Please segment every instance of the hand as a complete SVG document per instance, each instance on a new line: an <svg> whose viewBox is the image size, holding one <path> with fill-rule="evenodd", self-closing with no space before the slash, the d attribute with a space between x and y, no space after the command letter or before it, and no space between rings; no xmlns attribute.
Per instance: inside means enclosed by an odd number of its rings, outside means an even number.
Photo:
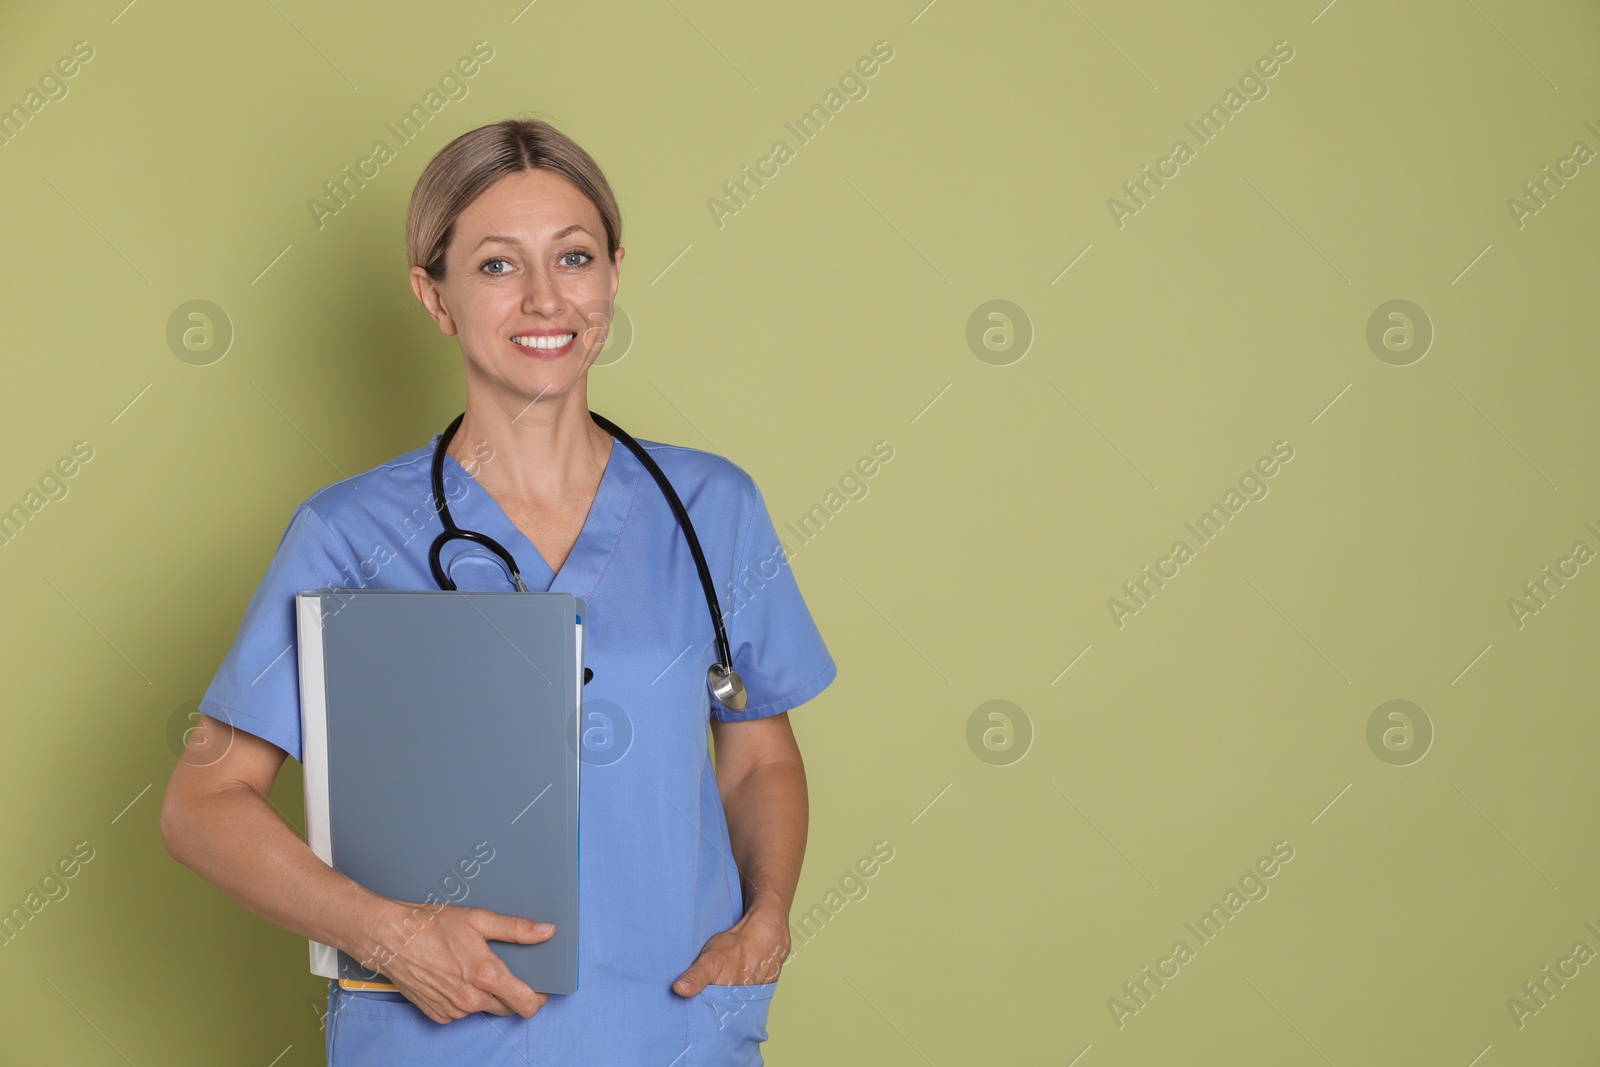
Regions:
<svg viewBox="0 0 1600 1067"><path fill-rule="evenodd" d="M707 984L759 984L776 980L790 949L790 938L786 919L771 912L751 909L731 928L713 935L705 944L697 958L673 985L673 991L684 997L696 996Z"/></svg>
<svg viewBox="0 0 1600 1067"><path fill-rule="evenodd" d="M484 909L443 904L423 905L393 902L401 910L387 913L379 922L376 948L360 965L380 972L433 1021L442 1024L479 1011L505 1016L518 1015L529 1019L547 1002L549 994L535 991L515 976L487 944L489 939L530 945L548 940L554 934L554 925Z"/></svg>

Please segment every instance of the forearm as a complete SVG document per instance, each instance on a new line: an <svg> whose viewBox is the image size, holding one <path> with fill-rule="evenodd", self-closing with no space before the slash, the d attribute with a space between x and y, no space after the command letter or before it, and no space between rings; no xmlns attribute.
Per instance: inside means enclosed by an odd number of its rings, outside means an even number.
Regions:
<svg viewBox="0 0 1600 1067"><path fill-rule="evenodd" d="M798 760L781 760L760 765L721 791L734 858L739 868L747 913L766 911L787 925L803 860L807 836L809 812L807 787L803 764Z"/></svg>
<svg viewBox="0 0 1600 1067"><path fill-rule="evenodd" d="M404 908L366 889L324 863L253 788L241 785L164 805L161 830L172 855L256 915L302 937L338 947L361 961L374 955L380 942L391 940Z"/></svg>

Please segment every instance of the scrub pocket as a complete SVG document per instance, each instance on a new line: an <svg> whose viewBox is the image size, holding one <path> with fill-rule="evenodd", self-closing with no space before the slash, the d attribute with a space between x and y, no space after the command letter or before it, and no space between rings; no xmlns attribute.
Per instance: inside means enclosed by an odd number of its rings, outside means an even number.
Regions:
<svg viewBox="0 0 1600 1067"><path fill-rule="evenodd" d="M778 983L774 981L765 984L742 985L707 984L689 1003L690 1021L688 1031L690 1046L683 1067L761 1067L764 1063L760 1046L769 1037L766 1027L772 998Z"/></svg>
<svg viewBox="0 0 1600 1067"><path fill-rule="evenodd" d="M505 1063L525 1067L524 1044L526 1037L521 1018L476 1013L444 1024L436 1023L398 992L348 990L335 985L331 993L327 1032L327 1059L329 1067L430 1067L456 1063L482 1065Z"/></svg>

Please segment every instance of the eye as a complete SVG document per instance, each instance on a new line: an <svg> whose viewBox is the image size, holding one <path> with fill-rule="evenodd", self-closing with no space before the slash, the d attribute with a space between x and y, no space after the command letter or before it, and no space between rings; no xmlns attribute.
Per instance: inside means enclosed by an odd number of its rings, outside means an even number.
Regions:
<svg viewBox="0 0 1600 1067"><path fill-rule="evenodd" d="M586 266L588 262L595 258L585 251L575 249L567 252L562 255L561 259L564 263L570 256L578 256L583 257L585 263L577 264L568 264L572 266Z"/></svg>
<svg viewBox="0 0 1600 1067"><path fill-rule="evenodd" d="M509 264L510 261L502 257L493 257L480 265L480 271L495 263L502 263ZM493 276L498 276L503 275L506 271L487 271Z"/></svg>

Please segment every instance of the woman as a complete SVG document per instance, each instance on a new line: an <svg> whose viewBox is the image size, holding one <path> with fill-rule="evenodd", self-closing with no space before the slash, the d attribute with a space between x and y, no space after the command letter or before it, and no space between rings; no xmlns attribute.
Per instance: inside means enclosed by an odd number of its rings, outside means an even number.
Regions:
<svg viewBox="0 0 1600 1067"><path fill-rule="evenodd" d="M400 926L416 905L370 893L321 862L265 800L286 756L302 757L292 598L296 591L322 587L436 588L427 549L441 527L430 494L431 443L321 490L299 505L200 708L203 715L169 783L160 824L170 853L258 915L294 933L368 960L385 945L383 973L400 993L330 987L327 1045L330 1064L758 1065L770 998L789 946L788 918L805 846L808 806L803 764L786 713L830 685L837 671L801 597L759 490L740 466L709 452L641 440L674 486L697 529L725 614L729 646L750 698L737 713L710 696L705 679L716 649L696 569L667 501L638 459L589 417L586 374L606 336L623 257L618 207L604 175L586 152L546 123L511 119L467 132L443 148L421 175L410 202L406 232L412 289L444 334L458 338L466 381L465 415L446 452L446 492L457 523L489 534L512 552L528 590L568 592L587 599L585 708L605 701L632 736L624 756L582 770L578 992L546 995L515 979L486 942L542 942L553 932L539 918L447 905L418 931ZM443 566L460 589L513 589L500 559L469 542L450 542Z"/></svg>

